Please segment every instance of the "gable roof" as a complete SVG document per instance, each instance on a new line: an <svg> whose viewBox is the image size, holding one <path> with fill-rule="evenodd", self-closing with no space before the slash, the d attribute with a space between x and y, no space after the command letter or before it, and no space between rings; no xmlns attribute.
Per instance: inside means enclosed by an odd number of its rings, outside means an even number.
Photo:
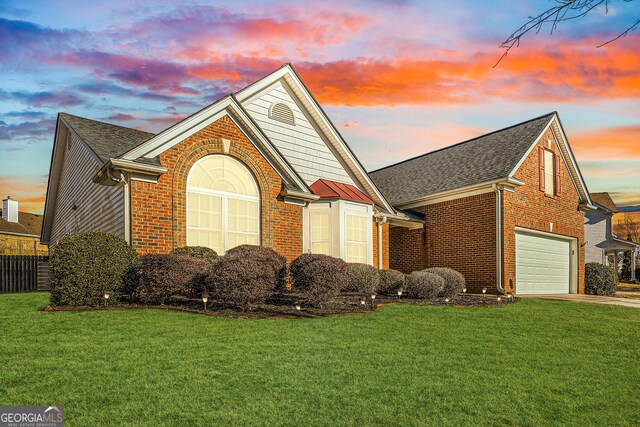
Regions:
<svg viewBox="0 0 640 427"><path fill-rule="evenodd" d="M508 177L535 141L548 125L555 113L551 113L441 149L422 155L370 172L371 177L395 206L429 195L435 194L496 180Z"/></svg>
<svg viewBox="0 0 640 427"><path fill-rule="evenodd" d="M59 113L60 118L90 147L103 163L106 163L109 159L118 157L127 151L143 143L156 135L151 133L107 123L72 115L65 113ZM153 159L153 163L159 164L159 159Z"/></svg>
<svg viewBox="0 0 640 427"><path fill-rule="evenodd" d="M298 98L300 102L314 122L320 133L335 151L339 158L353 175L355 181L367 195L371 197L382 210L387 213L395 214L394 208L366 171L326 113L308 89L296 71L290 63L286 63L277 70L237 92L234 96L242 103L246 102L274 83L280 80L286 83L291 90Z"/></svg>
<svg viewBox="0 0 640 427"><path fill-rule="evenodd" d="M26 235L36 237L40 237L41 228L42 226L43 216L35 214L19 211L18 214L18 222L11 222L6 220L1 217L2 213L0 209L0 234L4 233Z"/></svg>
<svg viewBox="0 0 640 427"><path fill-rule="evenodd" d="M590 196L593 202L617 214L618 209L615 203L612 199L608 192L602 192L598 193L590 193Z"/></svg>
<svg viewBox="0 0 640 427"><path fill-rule="evenodd" d="M314 193L320 197L320 199L342 199L354 201L362 203L374 204L374 201L372 200L364 193L356 187L352 185L324 179L319 179L310 186Z"/></svg>

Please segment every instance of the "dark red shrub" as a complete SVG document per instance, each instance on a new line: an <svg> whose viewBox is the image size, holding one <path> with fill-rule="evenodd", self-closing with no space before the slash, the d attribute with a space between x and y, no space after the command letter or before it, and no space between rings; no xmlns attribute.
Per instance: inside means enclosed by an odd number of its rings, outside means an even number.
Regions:
<svg viewBox="0 0 640 427"><path fill-rule="evenodd" d="M270 247L251 245L241 245L228 250L225 256L228 257L236 257L249 258L254 260L261 264L261 269L266 269L272 272L274 277L274 282L277 289L284 289L286 284L287 268L286 258L278 253Z"/></svg>
<svg viewBox="0 0 640 427"><path fill-rule="evenodd" d="M328 302L340 292L340 290L346 288L348 284L348 272L347 263L340 259L329 256L316 254L303 254L294 260L290 266L293 288L303 293L307 303L313 306L318 307Z"/></svg>
<svg viewBox="0 0 640 427"><path fill-rule="evenodd" d="M141 257L138 272L138 284L135 294L136 299L142 303L151 305L162 304L176 297L196 298L200 296L205 289L205 278L210 265L207 260L183 255L167 254L150 254Z"/></svg>
<svg viewBox="0 0 640 427"><path fill-rule="evenodd" d="M265 267L265 263L253 258L228 254L219 259L211 268L207 281L207 287L211 297L216 300L225 304L245 310L249 309L253 304L264 303L275 291L274 271Z"/></svg>

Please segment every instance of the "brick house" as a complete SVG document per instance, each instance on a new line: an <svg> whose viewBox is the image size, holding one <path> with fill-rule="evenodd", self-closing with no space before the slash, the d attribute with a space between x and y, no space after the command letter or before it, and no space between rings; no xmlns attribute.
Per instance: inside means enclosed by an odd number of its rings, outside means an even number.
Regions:
<svg viewBox="0 0 640 427"><path fill-rule="evenodd" d="M394 226L390 227L390 267L407 272L429 267L442 266L459 270L465 277L471 292L480 292L484 287L489 292L515 292L519 294L584 293L584 213L594 208L557 113L549 114L369 173L395 209L424 220L423 227L416 229Z"/></svg>
<svg viewBox="0 0 640 427"><path fill-rule="evenodd" d="M388 226L421 226L421 222L394 209L378 189L339 133L290 65L286 64L268 76L234 94L226 96L156 135L62 113L58 117L46 199L42 239L53 250L64 234L95 230L109 232L122 237L141 253L166 253L177 247L198 245L211 247L221 254L239 244L258 244L271 247L290 260L305 252L329 254L350 261L388 267Z"/></svg>
<svg viewBox="0 0 640 427"><path fill-rule="evenodd" d="M2 202L0 213L0 255L48 255L48 250L47 246L40 243L40 232L42 225L42 215L19 211L19 202L8 195Z"/></svg>

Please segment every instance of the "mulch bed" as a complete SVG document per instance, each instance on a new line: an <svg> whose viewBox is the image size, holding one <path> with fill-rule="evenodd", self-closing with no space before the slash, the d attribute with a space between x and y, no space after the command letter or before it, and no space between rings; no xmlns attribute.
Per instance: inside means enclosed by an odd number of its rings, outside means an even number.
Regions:
<svg viewBox="0 0 640 427"><path fill-rule="evenodd" d="M450 298L448 302L443 298L436 298L424 300L392 297L377 295L373 305L369 295L365 299L365 304L360 303L364 295L356 293L342 293L331 301L320 308L305 306L301 295L293 293L285 293L262 304L253 305L250 310L244 311L232 309L227 306L215 301L208 301L206 312L201 301L196 299L187 299L160 306L151 306L135 304L121 303L117 305L96 307L86 306L63 306L59 307L47 306L39 310L48 312L59 311L115 310L138 309L154 309L178 311L223 317L244 318L308 318L338 315L352 315L366 313L386 304L442 305L457 306L499 306L506 305L504 297L499 304L495 295L460 295ZM300 311L295 307L300 304ZM516 298L514 302L520 299Z"/></svg>

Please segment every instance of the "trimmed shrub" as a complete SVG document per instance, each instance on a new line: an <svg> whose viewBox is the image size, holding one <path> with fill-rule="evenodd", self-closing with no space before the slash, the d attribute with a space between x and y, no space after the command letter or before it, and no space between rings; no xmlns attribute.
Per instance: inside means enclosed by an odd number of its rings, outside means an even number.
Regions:
<svg viewBox="0 0 640 427"><path fill-rule="evenodd" d="M348 279L347 286L344 290L356 292L369 293L373 293L377 291L380 280L377 269L368 264L358 263L348 263Z"/></svg>
<svg viewBox="0 0 640 427"><path fill-rule="evenodd" d="M614 296L617 290L618 278L613 269L602 264L593 262L585 264L585 293L595 295Z"/></svg>
<svg viewBox="0 0 640 427"><path fill-rule="evenodd" d="M218 257L216 251L210 248L201 246L186 246L184 247L176 248L171 251L171 254L178 255L183 255L198 258L204 259L211 262L215 261Z"/></svg>
<svg viewBox="0 0 640 427"><path fill-rule="evenodd" d="M461 292L465 286L465 279L462 274L452 269L441 267L436 267L423 270L437 275L443 278L445 282L443 289L438 295L440 297L452 297Z"/></svg>
<svg viewBox="0 0 640 427"><path fill-rule="evenodd" d="M50 258L50 270L51 304L57 306L97 306L104 303L103 292L110 292L110 303L117 303L125 293L125 289L130 289L131 285L127 283L138 262L137 252L122 238L104 232L90 232L80 234L68 235L62 238Z"/></svg>
<svg viewBox="0 0 640 427"><path fill-rule="evenodd" d="M277 289L281 290L285 288L287 275L288 272L286 258L269 247L253 245L240 245L229 250L225 255L227 257L240 257L253 259L259 263L262 269L266 269L272 273L274 282Z"/></svg>
<svg viewBox="0 0 640 427"><path fill-rule="evenodd" d="M405 284L405 274L399 271L391 269L384 269L379 271L379 280L378 293L385 295L396 295L398 290L403 288Z"/></svg>
<svg viewBox="0 0 640 427"><path fill-rule="evenodd" d="M303 293L307 304L316 307L320 307L328 302L347 286L348 282L348 272L347 263L341 259L325 255L305 253L294 260L290 266L293 288Z"/></svg>
<svg viewBox="0 0 640 427"><path fill-rule="evenodd" d="M236 255L228 253L212 265L207 288L213 298L231 306L246 310L254 304L263 303L275 293L276 285L273 269L265 268L265 262L254 258Z"/></svg>
<svg viewBox="0 0 640 427"><path fill-rule="evenodd" d="M138 273L138 286L134 295L136 299L142 303L152 305L162 304L176 297L195 298L199 297L205 289L205 278L211 263L205 259L197 258L184 255L168 254L149 254L141 257Z"/></svg>
<svg viewBox="0 0 640 427"><path fill-rule="evenodd" d="M424 271L415 271L409 274L406 278L406 289L408 294L411 298L422 299L429 299L438 296L445 286L445 280L438 275L422 270Z"/></svg>

